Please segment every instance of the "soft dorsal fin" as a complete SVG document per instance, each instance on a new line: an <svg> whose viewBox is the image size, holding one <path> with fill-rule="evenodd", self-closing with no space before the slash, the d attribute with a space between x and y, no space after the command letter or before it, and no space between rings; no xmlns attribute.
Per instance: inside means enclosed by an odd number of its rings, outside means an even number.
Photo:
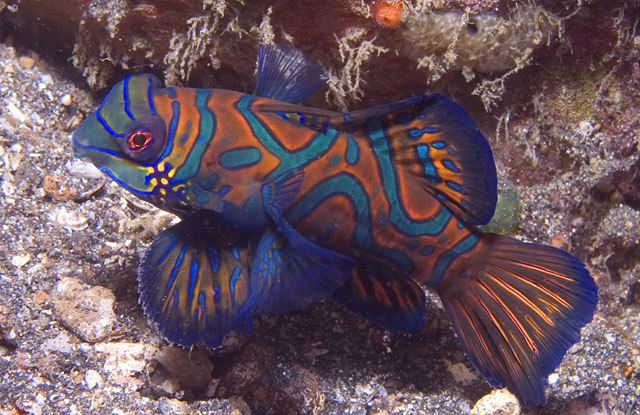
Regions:
<svg viewBox="0 0 640 415"><path fill-rule="evenodd" d="M267 98L294 103L300 102L328 81L328 75L322 66L299 50L291 47L280 45L269 45L259 44L257 68L257 80L255 89L253 94Z"/></svg>
<svg viewBox="0 0 640 415"><path fill-rule="evenodd" d="M438 94L432 94L343 114L330 120L328 124L341 131L347 131L354 134L363 135L372 141L372 148L381 159L387 159L407 181L415 181L416 189L412 194L414 199L419 200L419 190L423 190L435 197L465 223L475 225L486 224L493 216L497 199L497 179L495 165L490 147L476 125L460 106Z"/></svg>

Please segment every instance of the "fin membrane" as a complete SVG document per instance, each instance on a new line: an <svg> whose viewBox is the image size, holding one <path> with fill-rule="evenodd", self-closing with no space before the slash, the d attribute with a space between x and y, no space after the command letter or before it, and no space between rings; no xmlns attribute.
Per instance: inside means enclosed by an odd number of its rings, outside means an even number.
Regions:
<svg viewBox="0 0 640 415"><path fill-rule="evenodd" d="M475 124L460 106L438 94L425 95L394 103L361 110L334 117L330 123L338 128L356 133L360 131L373 140L373 147L387 147L393 167L410 169L410 174L419 180L422 188L434 196L465 223L476 225L487 223L494 214L497 197L497 177L492 152L487 142Z"/></svg>
<svg viewBox="0 0 640 415"><path fill-rule="evenodd" d="M591 320L597 303L597 287L584 265L573 256L552 247L523 243L508 237L485 233L479 243L481 250L475 257L454 262L448 272L460 277L444 279L438 290L458 336L472 361L493 387L506 386L528 406L544 401L544 389L548 375L556 369L568 348L580 339L580 329Z"/></svg>
<svg viewBox="0 0 640 415"><path fill-rule="evenodd" d="M303 100L329 80L325 70L315 61L309 58L299 50L291 47L280 45L269 45L259 44L257 68L257 81L254 94L263 97L293 103L297 103Z"/></svg>
<svg viewBox="0 0 640 415"><path fill-rule="evenodd" d="M418 332L424 324L425 306L425 298L423 290L409 278L395 272L385 265L380 263L372 263L367 260L359 259L352 272L351 278L333 294L333 298L354 313L383 326L388 330L394 333L407 333Z"/></svg>
<svg viewBox="0 0 640 415"><path fill-rule="evenodd" d="M237 312L247 301L249 285L247 264L248 238L239 230L220 223L208 223L198 217L190 217L159 234L146 253L138 272L140 299L145 315L164 337L173 343L183 346L191 346L201 342L211 347L219 346L225 334L234 328L250 332L250 320L237 318Z"/></svg>

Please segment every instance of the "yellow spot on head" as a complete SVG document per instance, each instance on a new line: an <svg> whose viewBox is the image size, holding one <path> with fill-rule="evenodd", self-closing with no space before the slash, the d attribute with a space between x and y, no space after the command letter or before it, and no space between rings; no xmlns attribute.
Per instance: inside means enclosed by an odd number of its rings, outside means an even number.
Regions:
<svg viewBox="0 0 640 415"><path fill-rule="evenodd" d="M159 172L163 172L165 169L165 164L166 163L162 162L158 164L157 169Z"/></svg>
<svg viewBox="0 0 640 415"><path fill-rule="evenodd" d="M150 185L153 187L157 186L158 182L156 178L152 178L150 181Z"/></svg>
<svg viewBox="0 0 640 415"><path fill-rule="evenodd" d="M159 190L162 195L166 195L167 191L166 193L166 189L162 188L159 189L161 190Z"/></svg>
<svg viewBox="0 0 640 415"><path fill-rule="evenodd" d="M169 178L173 178L175 174L176 170L177 169L173 169L168 172L168 176Z"/></svg>
<svg viewBox="0 0 640 415"><path fill-rule="evenodd" d="M161 184L166 186L169 183L167 179L163 177L163 178L160 179Z"/></svg>

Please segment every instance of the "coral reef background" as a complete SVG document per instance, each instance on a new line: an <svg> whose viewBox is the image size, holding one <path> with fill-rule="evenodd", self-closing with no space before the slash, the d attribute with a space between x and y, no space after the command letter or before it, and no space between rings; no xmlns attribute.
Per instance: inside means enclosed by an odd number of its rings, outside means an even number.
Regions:
<svg viewBox="0 0 640 415"><path fill-rule="evenodd" d="M0 246L0 414L59 413L384 414L485 414L640 414L640 2L636 0L401 0L250 1L246 0L0 0ZM257 318L253 337L230 335L221 350L184 350L164 344L147 326L136 299L135 276L138 259L155 234L176 218L136 200L86 163L73 159L69 134L112 84L128 73L153 72L172 85L224 88L252 92L258 43L283 43L298 47L322 63L332 74L328 86L312 97L308 104L336 110L356 109L437 90L460 103L474 118L493 147L501 183L501 203L492 228L529 240L561 247L583 260L599 284L600 304L593 322L584 329L582 341L570 349L562 365L549 379L547 406L523 409L506 394L493 392L466 359L437 300L431 297L426 327L417 335L396 337L326 301L303 312Z"/></svg>

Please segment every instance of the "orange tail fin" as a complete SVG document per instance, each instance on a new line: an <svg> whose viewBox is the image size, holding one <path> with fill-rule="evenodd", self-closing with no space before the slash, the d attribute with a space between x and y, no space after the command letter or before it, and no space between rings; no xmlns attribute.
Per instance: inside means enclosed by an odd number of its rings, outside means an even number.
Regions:
<svg viewBox="0 0 640 415"><path fill-rule="evenodd" d="M493 387L508 386L527 406L544 400L544 388L547 376L558 366L568 348L580 339L580 329L592 319L597 300L597 288L591 276L580 261L563 251L552 247L520 242L508 237L485 233L480 239L473 255L467 258L460 256L452 264L437 290L450 317L457 334L472 361Z"/></svg>

